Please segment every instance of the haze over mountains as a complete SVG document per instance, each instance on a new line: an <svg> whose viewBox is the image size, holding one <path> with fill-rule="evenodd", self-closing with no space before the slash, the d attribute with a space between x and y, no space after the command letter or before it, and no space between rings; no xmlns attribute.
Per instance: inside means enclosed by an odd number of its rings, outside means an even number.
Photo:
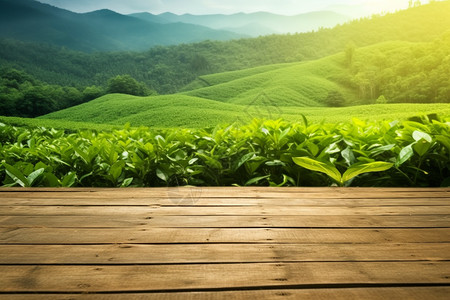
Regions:
<svg viewBox="0 0 450 300"><path fill-rule="evenodd" d="M228 15L221 14L203 15L196 15L188 14L178 15L171 13L165 13L157 15L153 15L148 13L139 13L130 15L145 20L163 23L179 22L200 25L219 30L226 30L254 37L260 35L288 33L305 32L315 30L321 27L332 27L336 25L350 20L351 17L331 11L319 11L291 16L284 16L266 12L246 13L239 13Z"/></svg>
<svg viewBox="0 0 450 300"><path fill-rule="evenodd" d="M242 37L241 35L231 32L214 30L206 27L190 24L173 23L167 24L153 23L129 16L122 15L109 10L102 10L83 14L79 14L47 5L33 0L0 0L0 37L7 38L13 38L18 40L54 44L77 50L88 51L144 50L156 45L166 45L199 41L207 39L226 40Z"/></svg>
<svg viewBox="0 0 450 300"><path fill-rule="evenodd" d="M268 13L262 13L223 15L177 15L170 13L155 15L144 13L125 15L106 9L82 14L58 8L32 0L0 0L0 38L12 38L18 40L52 44L86 52L101 51L145 50L156 45L171 45L209 40L228 40L276 33L303 32L314 30L320 27L329 27L348 21L350 17L329 11L309 13L295 16L284 16Z"/></svg>

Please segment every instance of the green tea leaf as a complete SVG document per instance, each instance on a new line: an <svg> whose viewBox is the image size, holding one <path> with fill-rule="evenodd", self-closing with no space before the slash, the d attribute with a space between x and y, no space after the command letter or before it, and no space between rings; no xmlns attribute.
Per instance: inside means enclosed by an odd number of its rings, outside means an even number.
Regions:
<svg viewBox="0 0 450 300"><path fill-rule="evenodd" d="M308 121L305 115L304 114L300 114L300 116L301 116L305 127L308 127Z"/></svg>
<svg viewBox="0 0 450 300"><path fill-rule="evenodd" d="M352 165L343 175L342 178L342 183L344 183L349 180L361 174L371 172L378 172L385 171L393 167L394 163L380 162L372 162L370 163L364 163Z"/></svg>
<svg viewBox="0 0 450 300"><path fill-rule="evenodd" d="M256 177L249 180L245 183L245 186L248 186L256 183L262 180L266 179L270 177L270 175L265 175L267 176Z"/></svg>
<svg viewBox="0 0 450 300"><path fill-rule="evenodd" d="M319 152L319 147L315 144L311 142L307 142L306 145L308 149L312 155L312 156L316 157Z"/></svg>
<svg viewBox="0 0 450 300"><path fill-rule="evenodd" d="M134 178L130 177L132 178L128 178L124 180L121 186L122 187L129 187L133 181Z"/></svg>
<svg viewBox="0 0 450 300"><path fill-rule="evenodd" d="M412 145L408 145L401 150L398 157L397 158L395 165L397 167L401 166L401 165L407 161L414 155L414 151L413 150Z"/></svg>
<svg viewBox="0 0 450 300"><path fill-rule="evenodd" d="M350 166L354 164L356 159L353 152L350 147L348 147L342 151L341 154L342 156L345 160L347 164L348 165Z"/></svg>
<svg viewBox="0 0 450 300"><path fill-rule="evenodd" d="M60 181L58 179L54 174L46 172L45 174L44 172L44 177L43 182L45 186L54 187L60 187L61 185Z"/></svg>
<svg viewBox="0 0 450 300"><path fill-rule="evenodd" d="M30 187L30 185L27 178L17 169L14 167L6 163L4 163L7 175L13 179L13 181L23 187Z"/></svg>
<svg viewBox="0 0 450 300"><path fill-rule="evenodd" d="M417 130L413 132L413 137L416 142L418 142L423 139L429 143L432 143L432 137L428 134Z"/></svg>
<svg viewBox="0 0 450 300"><path fill-rule="evenodd" d="M169 176L164 172L158 168L156 171L156 173L157 177L166 182L168 182L169 178Z"/></svg>
<svg viewBox="0 0 450 300"><path fill-rule="evenodd" d="M64 187L71 187L75 184L76 178L76 173L72 172L68 172L70 173L66 174L61 182L61 185Z"/></svg>
<svg viewBox="0 0 450 300"><path fill-rule="evenodd" d="M413 148L421 157L425 155L431 147L432 145L424 139L420 139L420 140L416 142L413 146Z"/></svg>
<svg viewBox="0 0 450 300"><path fill-rule="evenodd" d="M267 161L265 164L268 166L274 167L275 166L285 166L285 163L279 160L274 160L272 161Z"/></svg>
<svg viewBox="0 0 450 300"><path fill-rule="evenodd" d="M125 162L123 161L117 161L110 167L109 172L111 175L114 181L117 181L120 176L122 173L123 167L125 166Z"/></svg>
<svg viewBox="0 0 450 300"><path fill-rule="evenodd" d="M239 159L237 163L233 168L234 172L235 171L241 167L241 166L254 157L255 157L255 153L253 152L243 155L240 159Z"/></svg>
<svg viewBox="0 0 450 300"><path fill-rule="evenodd" d="M46 169L42 168L31 173L28 177L28 181L30 186L34 186L32 185L44 174L45 170Z"/></svg>
<svg viewBox="0 0 450 300"><path fill-rule="evenodd" d="M337 168L333 165L330 163L326 163L319 161L306 157L294 157L293 160L296 164L302 167L310 170L315 171L321 172L326 174L334 180L338 182L341 182L341 174Z"/></svg>
<svg viewBox="0 0 450 300"><path fill-rule="evenodd" d="M384 152L392 150L396 145L394 144L388 144L390 145L381 146L374 148L370 150L370 155L372 156L376 156Z"/></svg>
<svg viewBox="0 0 450 300"><path fill-rule="evenodd" d="M447 149L450 153L450 138L447 136L448 137L441 135L437 136L436 135L436 140L447 148Z"/></svg>

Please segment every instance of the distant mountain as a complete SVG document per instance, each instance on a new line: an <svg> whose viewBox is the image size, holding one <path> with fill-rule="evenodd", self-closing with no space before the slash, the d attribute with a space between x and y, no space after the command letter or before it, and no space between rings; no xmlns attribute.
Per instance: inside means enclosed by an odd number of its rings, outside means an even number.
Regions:
<svg viewBox="0 0 450 300"><path fill-rule="evenodd" d="M171 23L175 23L179 21L171 21L161 15L157 15L146 12L141 12L143 13L138 13L130 14L129 16L133 17L154 23L166 24Z"/></svg>
<svg viewBox="0 0 450 300"><path fill-rule="evenodd" d="M157 45L169 45L194 42L205 40L228 40L242 37L242 35L224 30L216 30L195 24L187 24L167 22L163 19L151 21L124 15L108 10L102 10L84 14L78 14L32 0L0 0L0 37L17 39L18 40L53 44L87 52L96 51L144 50Z"/></svg>
<svg viewBox="0 0 450 300"><path fill-rule="evenodd" d="M263 12L252 13L248 14L244 13L240 13L229 15L220 14L204 15L196 15L188 14L178 15L171 13L164 13L159 15L143 14L137 14L131 15L142 19L163 22L180 22L200 25L209 27L215 29L225 29L253 36L281 33L295 33L306 32L319 29L321 27L332 27L338 24L346 22L352 19L351 17L331 11L320 11L290 16L286 16Z"/></svg>
<svg viewBox="0 0 450 300"><path fill-rule="evenodd" d="M353 45L357 48L388 41L430 42L441 37L444 33L450 31L450 19L448 15L450 8L450 1L437 1L429 4L386 15L356 20L334 28L321 30L311 33L304 33L288 35L273 35L252 39L239 39L226 42L214 42L208 41L192 44L187 43L169 47L158 47L138 53L121 52L117 53L88 54L75 52L70 49L51 45L17 41L10 39L0 39L0 67L6 66L25 71L42 81L53 84L76 86L104 85L112 76L128 74L145 83L160 93L172 93L178 91L201 75L242 69L271 64L312 60L344 51ZM405 71L408 67L409 62L405 60ZM5 30L3 26L0 31Z"/></svg>

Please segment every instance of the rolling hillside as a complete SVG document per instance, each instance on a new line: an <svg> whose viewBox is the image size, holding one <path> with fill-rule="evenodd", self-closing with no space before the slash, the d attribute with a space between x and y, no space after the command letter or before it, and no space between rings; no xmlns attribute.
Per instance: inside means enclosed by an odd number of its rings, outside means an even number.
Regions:
<svg viewBox="0 0 450 300"><path fill-rule="evenodd" d="M450 1L444 1L413 8L396 13L353 21L333 28L306 33L287 35L274 35L251 39L242 39L224 42L211 41L167 47L156 47L144 52L135 53L131 52L88 54L48 45L0 39L0 65L13 67L27 72L31 75L50 84L55 84L75 86L105 85L108 79L114 76L128 74L162 94L167 94L177 92L200 75L252 68L265 65L313 60L344 51L348 45L354 43L356 48L389 41L430 42L450 30L450 19L447 14L450 9ZM198 57L205 64L195 65Z"/></svg>
<svg viewBox="0 0 450 300"><path fill-rule="evenodd" d="M233 123L248 124L255 118L262 119L283 119L296 122L303 122L302 114L311 122L347 122L355 118L363 120L381 120L404 119L414 116L437 113L446 116L450 116L450 104L394 104L357 106L336 108L320 107L293 107L244 105L230 104L182 95L139 97L117 94L111 94L84 104L27 121L24 119L16 120L9 118L4 118L7 123L28 124L43 124L60 128L89 128L88 122L92 124L92 128L103 128L96 125L115 125L122 126L127 123L133 126L145 126L155 128L199 128L214 127L219 124L229 124ZM74 122L82 122L79 126Z"/></svg>
<svg viewBox="0 0 450 300"><path fill-rule="evenodd" d="M298 107L373 104L381 96L385 97L389 103L402 102L416 103L437 102L449 103L450 87L447 74L449 65L448 56L450 52L450 34L446 34L432 43L387 42L358 49L348 49L345 53L341 53L318 60L300 63L282 64L224 73L200 76L196 81L186 87L184 94L197 97L231 103L246 105L254 104L262 96L269 102L279 106L294 106ZM333 103L333 97L342 100L340 104Z"/></svg>
<svg viewBox="0 0 450 300"><path fill-rule="evenodd" d="M341 53L314 61L273 65L237 71L202 76L195 82L186 87L186 92L171 95L147 97L143 98L117 94L108 95L81 105L43 116L44 119L55 119L120 125L128 122L135 126L143 125L157 127L199 127L245 120L249 122L253 118L283 118L296 121L301 120L301 113L317 121L323 118L330 120L347 120L352 117L403 118L417 114L434 113L448 114L450 110L449 98L450 90L447 74L449 62L447 56L450 50L450 35L446 35L431 43L388 42L354 50L350 62L347 53ZM408 102L408 104L373 105L381 94L387 102ZM335 97L343 101L340 105L367 105L342 108L327 108L326 106L336 106ZM430 102L445 102L440 104L421 105L412 105L413 102L423 102L422 97ZM409 69L405 75L405 67Z"/></svg>
<svg viewBox="0 0 450 300"><path fill-rule="evenodd" d="M352 90L337 83L329 79L333 77L340 77L346 70L342 67L340 59L343 55L338 55L315 61L302 63L279 65L274 66L276 70L265 71L251 75L247 75L253 71L253 69L235 72L203 76L201 78L204 84L207 82L217 82L217 84L193 90L185 93L187 95L230 103L245 105L249 105L257 103L261 98L266 99L259 105L264 105L264 101L280 106L312 107L323 106L329 92L334 91L339 91L345 98L353 100L357 97Z"/></svg>

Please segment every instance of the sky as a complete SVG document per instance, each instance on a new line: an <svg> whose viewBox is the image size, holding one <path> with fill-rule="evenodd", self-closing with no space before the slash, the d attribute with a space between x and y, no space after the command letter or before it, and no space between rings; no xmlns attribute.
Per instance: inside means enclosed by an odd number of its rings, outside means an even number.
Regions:
<svg viewBox="0 0 450 300"><path fill-rule="evenodd" d="M356 12L368 14L405 8L408 6L408 0L340 0L336 1L330 0L38 0L38 1L77 12L85 12L107 8L123 14L138 12L148 12L156 14L167 12L179 14L189 13L194 14L230 14L240 12L250 12L265 11L285 15L293 15L313 11L328 10L332 9L340 13L357 14ZM422 1L423 4L429 1Z"/></svg>

